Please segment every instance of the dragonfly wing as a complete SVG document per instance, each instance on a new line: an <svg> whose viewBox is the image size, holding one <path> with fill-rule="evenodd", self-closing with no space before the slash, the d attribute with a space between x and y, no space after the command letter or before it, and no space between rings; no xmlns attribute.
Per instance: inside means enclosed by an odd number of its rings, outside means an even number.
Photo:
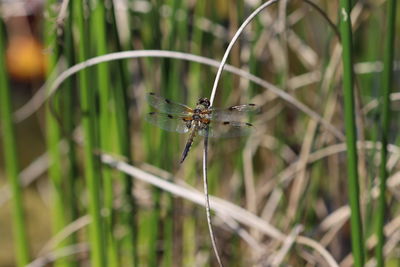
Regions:
<svg viewBox="0 0 400 267"><path fill-rule="evenodd" d="M145 96L149 104L153 107L160 111L160 112L175 115L187 116L193 113L193 110L185 105L177 103L174 102L170 100L157 95L154 93L149 93Z"/></svg>
<svg viewBox="0 0 400 267"><path fill-rule="evenodd" d="M218 121L241 121L248 118L249 115L256 114L259 110L259 108L254 104L248 104L244 105L234 106L228 108L222 109L213 109L212 107L210 114L210 119Z"/></svg>
<svg viewBox="0 0 400 267"><path fill-rule="evenodd" d="M208 126L208 134L206 127L198 131L199 135L204 136L208 135L206 136L213 138L224 138L244 136L248 135L252 132L255 131L255 127L252 124L244 122L230 121L223 121L225 122L217 121L211 121L211 122Z"/></svg>
<svg viewBox="0 0 400 267"><path fill-rule="evenodd" d="M159 127L162 129L172 132L185 133L189 131L190 120L186 120L186 119L181 117L168 114L161 113L155 112L150 112L145 116L145 120L150 123Z"/></svg>

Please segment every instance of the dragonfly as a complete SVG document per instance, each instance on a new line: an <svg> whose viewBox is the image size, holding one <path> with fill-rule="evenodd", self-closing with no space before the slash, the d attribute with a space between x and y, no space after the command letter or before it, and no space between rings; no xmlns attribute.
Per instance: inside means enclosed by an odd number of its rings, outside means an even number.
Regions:
<svg viewBox="0 0 400 267"><path fill-rule="evenodd" d="M152 93L147 93L146 98L147 102L158 111L152 111L146 114L145 120L150 123L166 131L182 133L190 133L179 163L183 163L186 158L196 136L198 135L206 137L217 138L236 137L248 135L255 130L253 124L244 121L249 115L254 114L258 111L258 107L254 104L249 104L233 106L226 108L218 108L210 107L210 101L206 98L200 98L196 104L195 108L191 108L183 104L174 102L168 99Z"/></svg>

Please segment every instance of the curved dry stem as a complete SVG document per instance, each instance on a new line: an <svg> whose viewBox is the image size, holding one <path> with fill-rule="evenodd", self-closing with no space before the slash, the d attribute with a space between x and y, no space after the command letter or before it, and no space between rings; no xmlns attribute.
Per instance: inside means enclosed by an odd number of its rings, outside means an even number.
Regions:
<svg viewBox="0 0 400 267"><path fill-rule="evenodd" d="M61 73L54 81L47 81L43 89L39 90L32 99L14 114L14 116L25 109L23 117L18 120L20 121L27 118L39 109L47 99L54 95L62 83L68 78L83 69L105 62L124 59L145 57L166 58L172 58L190 61L216 67L220 67L220 62L215 60L190 54L172 51L156 50L136 50L134 51L128 51L112 53L92 58L77 64ZM316 112L289 94L270 83L241 69L226 64L224 70L250 80L258 85L271 91L285 101L291 104L306 114L320 123L337 138L343 141L345 138L342 132L330 123L324 119ZM51 85L48 95L46 95L44 88Z"/></svg>
<svg viewBox="0 0 400 267"><path fill-rule="evenodd" d="M36 259L32 262L25 266L28 267L39 267L46 266L50 263L55 261L58 259L76 254L86 252L90 251L89 250L89 245L86 243L80 243L64 247L55 251L49 253L43 256Z"/></svg>
<svg viewBox="0 0 400 267"><path fill-rule="evenodd" d="M44 256L54 249L64 240L70 236L74 233L86 226L91 222L91 218L89 215L85 215L75 220L69 224L60 231L55 235L48 241L46 243L43 247L38 254Z"/></svg>
<svg viewBox="0 0 400 267"><path fill-rule="evenodd" d="M300 244L311 247L312 248L322 255L329 265L329 266L338 267L339 267L338 263L335 261L331 254L328 253L324 247L314 240L307 238L306 238L302 236L298 236L296 239L296 241Z"/></svg>
<svg viewBox="0 0 400 267"><path fill-rule="evenodd" d="M210 99L210 105L211 107L214 101L219 80L226 63L227 58L233 46L246 26L253 20L255 16L261 12L264 9L272 4L277 2L279 0L271 0L266 2L259 7L249 15L239 28L230 42L227 48L219 66L214 83L211 94Z"/></svg>
<svg viewBox="0 0 400 267"><path fill-rule="evenodd" d="M270 0L263 4L250 14L242 24L236 32L229 44L225 52L218 69L214 82L210 98L210 107L212 106L215 98L217 86L219 81L227 59L230 52L233 46L243 31L246 26L252 21L254 17L258 14L265 8L278 1L279 0ZM214 251L216 255L219 265L222 266L222 263L219 257L216 245L215 238L213 234L211 220L211 216L209 210L209 204L207 184L207 152L208 136L206 135L204 139L203 164L203 175L204 187L206 198L206 203L207 217L209 229L213 245Z"/></svg>
<svg viewBox="0 0 400 267"><path fill-rule="evenodd" d="M295 226L291 232L286 238L281 248L278 252L273 259L271 263L271 266L281 266L282 262L284 258L287 254L295 241L297 236L298 236L303 229L303 226L299 225L297 226Z"/></svg>
<svg viewBox="0 0 400 267"><path fill-rule="evenodd" d="M30 117L32 115L43 105L48 96L46 96L47 92L46 92L48 87L51 83L53 81L57 78L57 73L62 70L65 66L64 60L59 60L54 68L45 82L29 100L21 107L13 113L13 119L15 123L19 123Z"/></svg>
<svg viewBox="0 0 400 267"><path fill-rule="evenodd" d="M25 169L20 172L19 176L21 181L21 185L25 187L26 186L27 186L39 177L45 173L49 166L48 159L48 155L49 154L45 153L36 158L35 161L28 165ZM10 198L11 196L11 192L8 183L0 188L0 207L6 203Z"/></svg>
<svg viewBox="0 0 400 267"><path fill-rule="evenodd" d="M334 32L336 36L339 40L341 43L341 36L338 27L332 22L324 11L317 5L313 2L309 0L302 0L316 10L327 22Z"/></svg>

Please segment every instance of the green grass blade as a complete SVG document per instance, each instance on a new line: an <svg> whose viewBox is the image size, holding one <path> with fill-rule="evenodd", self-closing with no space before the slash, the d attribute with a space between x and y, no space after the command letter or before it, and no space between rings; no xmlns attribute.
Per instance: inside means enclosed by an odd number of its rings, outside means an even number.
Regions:
<svg viewBox="0 0 400 267"><path fill-rule="evenodd" d="M109 74L110 70L108 62L96 66L97 87L99 98L99 102L100 144L102 150L107 151L111 151L113 145L110 137L114 130L111 122L110 97L111 95ZM105 206L109 212L109 215L106 221L108 258L108 266L118 266L117 247L116 248L117 243L114 239L113 230L114 224L113 219L114 215L113 204L113 179L110 168L102 168L102 176L104 183L104 196ZM93 7L93 11L91 14L91 24L92 46L95 50L95 55L103 55L107 53L106 26L105 22L106 22L104 1L91 1Z"/></svg>
<svg viewBox="0 0 400 267"><path fill-rule="evenodd" d="M364 247L363 230L359 200L359 189L357 155L357 149L356 145L357 139L356 132L355 109L355 103L353 87L354 83L353 80L352 39L352 33L350 13L351 9L351 2L348 0L341 0L339 13L340 15L340 28L343 50L342 54L343 66L343 84L345 125L347 152L347 159L349 194L349 198L351 210L351 230L352 248L355 266L359 267L364 266Z"/></svg>
<svg viewBox="0 0 400 267"><path fill-rule="evenodd" d="M69 203L67 206L70 213L69 221L72 221L78 218L79 213L78 208L78 199L79 193L77 184L79 180L78 162L74 140L67 138L67 145L68 149L67 154L67 163L65 175L65 184L67 195L65 201ZM65 90L61 94L63 108L62 110L63 126L66 134L72 136L74 129L76 126L74 122L74 90L71 89L76 87L76 80L75 76L65 81ZM73 39L72 28L73 24L73 20L70 14L66 19L64 31L64 44L62 52L66 59L68 66L71 66L75 64L75 59ZM78 242L78 235L75 233L70 236L70 243L74 244ZM68 5L69 14L73 13L73 5ZM73 266L77 266L79 261L75 261Z"/></svg>
<svg viewBox="0 0 400 267"><path fill-rule="evenodd" d="M378 266L384 266L384 259L383 250L385 238L384 237L384 224L386 204L385 205L386 183L388 172L386 167L387 163L387 153L388 155L387 147L390 128L390 95L393 82L393 73L394 51L395 30L396 10L396 0L388 0L387 5L387 34L385 44L384 57L384 61L382 97L383 100L381 114L381 140L382 146L381 150L380 181L380 192L378 205L377 226L376 232L378 239L378 244L376 248L376 257Z"/></svg>
<svg viewBox="0 0 400 267"><path fill-rule="evenodd" d="M18 266L25 266L29 260L28 243L27 238L24 211L23 208L21 187L18 172L19 174L19 165L17 157L16 135L12 121L12 111L10 91L9 89L7 73L4 55L5 49L5 36L2 22L0 22L0 111L3 133L3 139L6 175L8 178L12 194L12 217L14 240L14 245L16 252L16 262Z"/></svg>
<svg viewBox="0 0 400 267"><path fill-rule="evenodd" d="M100 200L100 182L99 163L93 154L96 146L95 125L95 117L94 88L89 85L89 78L87 70L83 69L79 74L80 92L80 98L82 113L82 124L84 140L83 146L85 167L84 171L88 189L89 211L92 221L90 226L91 266L106 266L106 252L104 239L103 224L100 212L102 206ZM82 61L86 59L88 54L87 50L85 24L83 10L84 1L73 1L75 17L74 21L76 22L79 36L78 60Z"/></svg>
<svg viewBox="0 0 400 267"><path fill-rule="evenodd" d="M131 79L129 79L127 62L123 61L116 62L119 82L113 88L113 95L115 103L115 109L118 152L130 162L133 156L131 152L131 136L129 112L129 101L127 89L130 85ZM138 208L133 193L134 181L127 175L122 173L118 176L122 179L124 188L124 210L121 215L122 217L122 223L126 225L127 229L126 240L124 244L128 247L129 255L126 262L133 266L138 266L138 246L137 242L138 236L137 230ZM131 31L128 31L127 42L125 46L121 43L121 39L118 33L115 5L111 5L112 27L112 31L114 35L114 41L117 51L130 50L132 43Z"/></svg>
<svg viewBox="0 0 400 267"><path fill-rule="evenodd" d="M46 112L46 135L48 153L52 160L51 160L48 173L50 179L53 187L52 202L52 228L54 235L60 231L69 223L68 214L67 196L64 184L61 154L59 144L61 140L61 131L57 121L51 111L50 104L48 102ZM58 59L59 51L57 43L57 36L53 35L55 25L52 20L46 20L44 26L46 47L53 53L49 53L48 60L48 78L55 67ZM47 4L46 9L50 17L56 17L54 8L55 1L48 1ZM65 258L56 261L56 266L71 266ZM67 239L58 246L62 247L69 243ZM55 101L55 107L58 108L58 99L56 96Z"/></svg>

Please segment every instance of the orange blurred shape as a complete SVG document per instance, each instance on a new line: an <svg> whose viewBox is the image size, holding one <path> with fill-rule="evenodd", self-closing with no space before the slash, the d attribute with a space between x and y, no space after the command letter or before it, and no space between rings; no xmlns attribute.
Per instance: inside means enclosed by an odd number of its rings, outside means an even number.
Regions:
<svg viewBox="0 0 400 267"><path fill-rule="evenodd" d="M46 56L44 52L43 47L40 42L31 36L18 35L10 38L7 50L6 51L7 66L10 76L15 79L22 81L30 81L43 78L46 72Z"/></svg>

